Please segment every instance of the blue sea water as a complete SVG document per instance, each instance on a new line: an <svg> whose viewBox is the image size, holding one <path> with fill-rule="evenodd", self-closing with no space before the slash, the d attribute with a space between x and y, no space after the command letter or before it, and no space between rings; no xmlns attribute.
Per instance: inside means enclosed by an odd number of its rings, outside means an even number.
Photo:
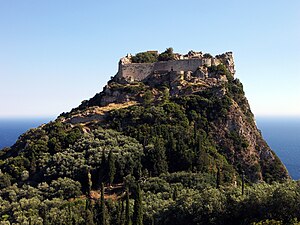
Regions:
<svg viewBox="0 0 300 225"><path fill-rule="evenodd" d="M261 130L263 136L269 145L279 157L286 166L289 172L293 179L300 179L300 118L278 118L257 117L256 120L258 128ZM19 136L30 128L34 128L44 123L50 122L49 121L54 118L37 118L33 119L0 119L0 149L7 146L10 146L15 143L15 142Z"/></svg>
<svg viewBox="0 0 300 225"><path fill-rule="evenodd" d="M285 118L279 117L275 118L275 117L268 118L264 117L257 117L256 120L258 128L260 129L264 138L273 151L278 155L287 168L290 174L293 179L300 179L300 117Z"/></svg>
<svg viewBox="0 0 300 225"><path fill-rule="evenodd" d="M54 118L0 118L0 149L11 146L15 143L19 136L29 129L38 127L38 126L48 122Z"/></svg>

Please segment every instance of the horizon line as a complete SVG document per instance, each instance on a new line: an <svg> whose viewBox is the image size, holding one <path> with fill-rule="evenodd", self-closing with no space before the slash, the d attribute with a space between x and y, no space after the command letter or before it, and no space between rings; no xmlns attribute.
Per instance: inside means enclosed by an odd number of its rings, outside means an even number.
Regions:
<svg viewBox="0 0 300 225"><path fill-rule="evenodd" d="M54 119L59 118L57 117L61 114L57 115L0 115L0 119ZM285 117L300 118L300 114L256 114L258 115L254 115L254 119L256 118L267 117L272 118Z"/></svg>

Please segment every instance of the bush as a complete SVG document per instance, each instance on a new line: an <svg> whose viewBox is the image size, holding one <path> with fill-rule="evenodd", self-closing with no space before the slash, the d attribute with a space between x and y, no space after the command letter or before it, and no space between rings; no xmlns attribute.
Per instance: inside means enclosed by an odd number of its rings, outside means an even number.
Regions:
<svg viewBox="0 0 300 225"><path fill-rule="evenodd" d="M61 198L66 199L72 198L80 195L81 193L81 186L80 182L72 180L73 179L68 178L64 177L66 178L58 178L57 180L53 180L50 185L49 191L52 193L52 197L57 197Z"/></svg>
<svg viewBox="0 0 300 225"><path fill-rule="evenodd" d="M174 60L175 58L175 56L173 52L173 48L167 48L166 51L165 51L158 56L158 61L165 61Z"/></svg>
<svg viewBox="0 0 300 225"><path fill-rule="evenodd" d="M2 189L10 186L11 184L11 177L10 175L6 173L2 173L0 169L0 189Z"/></svg>
<svg viewBox="0 0 300 225"><path fill-rule="evenodd" d="M131 62L134 63L152 63L157 62L158 58L158 57L157 53L151 52L140 52L142 53L137 53L136 55L131 58Z"/></svg>
<svg viewBox="0 0 300 225"><path fill-rule="evenodd" d="M210 54L208 53L206 53L202 56L205 58L212 58L214 57Z"/></svg>
<svg viewBox="0 0 300 225"><path fill-rule="evenodd" d="M261 221L259 222L255 222L251 224L253 225L281 225L283 224L282 221L272 220L267 219L267 220Z"/></svg>

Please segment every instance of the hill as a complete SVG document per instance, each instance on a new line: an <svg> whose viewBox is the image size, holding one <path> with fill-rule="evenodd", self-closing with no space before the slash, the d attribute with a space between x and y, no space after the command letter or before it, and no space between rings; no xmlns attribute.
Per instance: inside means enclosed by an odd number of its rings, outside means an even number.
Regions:
<svg viewBox="0 0 300 225"><path fill-rule="evenodd" d="M257 209L268 211L265 204L275 207L277 203L268 197L287 186L300 192L296 183L290 181L285 167L263 139L257 127L240 81L234 77L234 60L231 52L215 56L192 51L185 55L175 54L171 48L160 54L154 51L140 53L134 56L129 55L121 59L118 72L102 91L70 112L61 114L55 121L42 125L23 134L14 145L1 151L0 156L1 181L0 202L2 220L12 223L55 224L128 224L131 217L134 224L184 224L245 224L255 221L272 218L288 221L299 216L296 212L287 218L282 213L261 215L257 213ZM249 206L254 214L244 215L244 211ZM258 189L265 190L263 196L258 196ZM255 202L254 198L262 198L262 204ZM287 182L283 185L278 184L270 185L266 183ZM248 195L243 192L245 182ZM232 211L233 207L241 207L246 206Z"/></svg>

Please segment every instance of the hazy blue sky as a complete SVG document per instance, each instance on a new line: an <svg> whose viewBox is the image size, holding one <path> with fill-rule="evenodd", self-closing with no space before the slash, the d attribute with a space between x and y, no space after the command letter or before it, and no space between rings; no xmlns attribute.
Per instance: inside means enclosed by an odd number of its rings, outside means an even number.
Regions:
<svg viewBox="0 0 300 225"><path fill-rule="evenodd" d="M0 117L49 116L57 115L79 105L82 100L92 97L95 93L100 92L110 77L116 74L118 59L127 54L156 49L162 51L171 46L176 52L185 53L192 49L217 54L233 50L236 64L236 76L242 81L253 112L257 115L300 115L300 0L282 0L246 1L237 0L217 1L197 0L193 1L161 0L144 1L138 0L116 1L84 0L0 0Z"/></svg>

